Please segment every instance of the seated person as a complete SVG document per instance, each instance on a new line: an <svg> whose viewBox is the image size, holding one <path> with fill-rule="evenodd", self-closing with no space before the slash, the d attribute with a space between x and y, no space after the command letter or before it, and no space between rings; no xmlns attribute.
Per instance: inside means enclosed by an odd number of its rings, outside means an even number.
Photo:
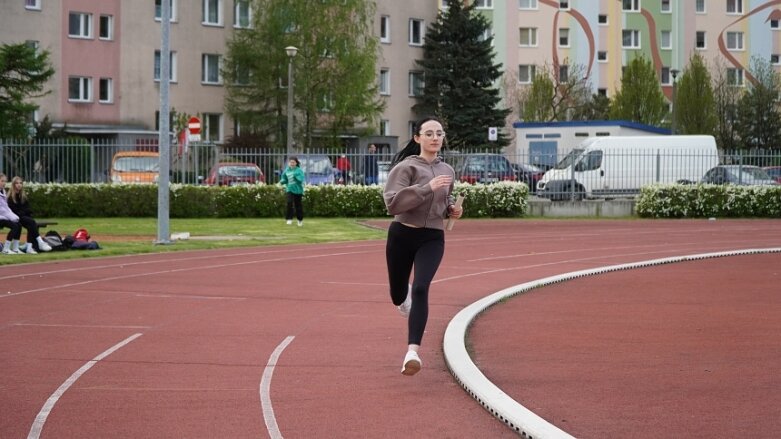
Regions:
<svg viewBox="0 0 781 439"><path fill-rule="evenodd" d="M29 203L24 192L23 181L21 177L17 176L13 178L7 201L9 207L19 218L19 222L27 231L27 253L33 254L37 253L35 247L40 251L48 252L52 250L50 246L43 240L39 233L39 228L37 223L33 218Z"/></svg>
<svg viewBox="0 0 781 439"><path fill-rule="evenodd" d="M22 253L19 249L19 239L21 232L21 227L18 216L9 208L6 197L5 189L7 178L5 174L0 173L0 227L8 227L10 230L8 234L5 243L2 248L2 254L18 254Z"/></svg>

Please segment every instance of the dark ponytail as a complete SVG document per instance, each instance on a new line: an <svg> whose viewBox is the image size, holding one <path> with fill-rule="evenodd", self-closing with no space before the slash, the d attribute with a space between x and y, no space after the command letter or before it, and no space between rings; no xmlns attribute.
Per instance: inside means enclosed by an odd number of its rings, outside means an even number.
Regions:
<svg viewBox="0 0 781 439"><path fill-rule="evenodd" d="M408 142L405 147L396 154L393 159L390 166L391 168L408 157L414 155L419 155L421 151L421 148L419 143L415 141L414 136L416 135L420 135L420 130L423 124L429 121L435 121L442 124L439 118L432 116L426 116L415 123L413 137Z"/></svg>

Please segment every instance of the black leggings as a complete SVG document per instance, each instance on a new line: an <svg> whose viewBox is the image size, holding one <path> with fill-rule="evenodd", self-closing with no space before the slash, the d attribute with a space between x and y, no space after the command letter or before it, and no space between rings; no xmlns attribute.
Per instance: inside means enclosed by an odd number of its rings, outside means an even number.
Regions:
<svg viewBox="0 0 781 439"><path fill-rule="evenodd" d="M412 283L412 306L408 322L408 343L420 345L426 325L428 316L428 296L430 285L443 257L445 246L443 230L409 227L394 221L389 228L386 249L386 258L388 270L391 299L395 306L401 305L407 296L409 279L414 265L414 279Z"/></svg>
<svg viewBox="0 0 781 439"><path fill-rule="evenodd" d="M298 221L303 221L303 214L302 199L303 195L299 194L295 194L291 192L287 192L286 195L287 204L286 213L286 220L292 220L294 213Z"/></svg>
<svg viewBox="0 0 781 439"><path fill-rule="evenodd" d="M18 222L13 222L9 220L4 219L0 219L0 228L5 227L9 228L10 230L7 235L7 240L10 241L14 240L18 240L21 234L21 224Z"/></svg>
<svg viewBox="0 0 781 439"><path fill-rule="evenodd" d="M39 228L36 221L32 217L26 216L20 216L19 224L27 230L27 243L32 245L36 241L39 236ZM17 237L17 240L21 234L21 229L20 233Z"/></svg>

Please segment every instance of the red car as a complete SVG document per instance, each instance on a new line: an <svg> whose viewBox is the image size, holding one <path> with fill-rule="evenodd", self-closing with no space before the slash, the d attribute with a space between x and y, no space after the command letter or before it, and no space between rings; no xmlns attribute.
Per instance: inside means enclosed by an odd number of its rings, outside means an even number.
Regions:
<svg viewBox="0 0 781 439"><path fill-rule="evenodd" d="M781 183L781 166L769 166L767 167L763 167L764 170L776 181L780 183Z"/></svg>
<svg viewBox="0 0 781 439"><path fill-rule="evenodd" d="M218 164L211 169L208 176L205 181L205 185L217 185L221 186L226 185L265 183L265 176L259 167L253 163L247 163L227 162Z"/></svg>

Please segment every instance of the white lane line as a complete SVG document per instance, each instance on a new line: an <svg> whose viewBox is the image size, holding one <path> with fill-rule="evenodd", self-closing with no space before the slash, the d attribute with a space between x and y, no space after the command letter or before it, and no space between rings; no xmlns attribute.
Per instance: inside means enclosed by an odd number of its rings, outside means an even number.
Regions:
<svg viewBox="0 0 781 439"><path fill-rule="evenodd" d="M282 435L278 427L271 402L270 391L271 381L276 364L282 352L293 340L295 336L289 336L279 344L270 357L263 374L260 386L260 396L263 414L269 435L271 439L282 439Z"/></svg>
<svg viewBox="0 0 781 439"><path fill-rule="evenodd" d="M85 285L101 282L135 278L157 275L194 271L206 270L257 264L260 263L283 262L297 260L302 260L326 258L330 258L347 255L371 253L370 251L356 251L354 252L339 252L317 255L308 255L285 257L252 261L244 261L235 263L217 264L213 264L206 266L200 266L140 273L108 277L66 284L54 285L35 289L13 292L9 291L4 295L0 295L0 299L19 295Z"/></svg>
<svg viewBox="0 0 781 439"><path fill-rule="evenodd" d="M153 327L151 326L125 325L84 325L62 324L53 324L31 323L12 323L11 326L24 326L47 327L63 327L86 328L93 328L116 329L148 329Z"/></svg>
<svg viewBox="0 0 781 439"><path fill-rule="evenodd" d="M85 373L98 362L122 347L126 345L142 335L141 333L136 333L105 351L84 365L70 376L48 399L37 415L32 425L27 439L38 439L41 433L47 418L56 403L63 394Z"/></svg>

